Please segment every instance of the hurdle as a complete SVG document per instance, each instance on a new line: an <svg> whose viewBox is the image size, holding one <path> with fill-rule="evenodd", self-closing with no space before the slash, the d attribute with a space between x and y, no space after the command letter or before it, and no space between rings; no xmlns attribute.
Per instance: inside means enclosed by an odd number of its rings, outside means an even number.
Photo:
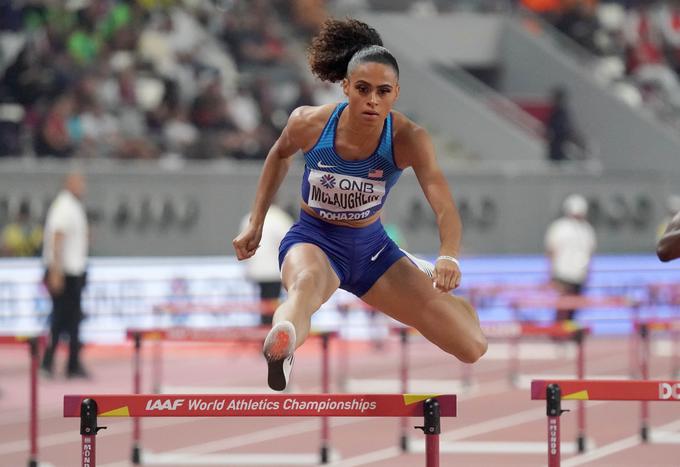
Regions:
<svg viewBox="0 0 680 467"><path fill-rule="evenodd" d="M162 342L204 342L219 343L242 342L264 342L271 327L255 327L195 328L185 327L178 327L147 329L128 329L126 333L127 339L134 341L133 368L133 388L134 394L142 394L141 360L142 344L145 339L155 342L153 364L153 372L154 380L152 385L156 393L162 393L162 363L161 346ZM322 351L321 360L321 392L326 393L330 392L330 375L329 340L338 334L333 331L312 331L308 337L313 338L319 337ZM321 417L321 435L319 453L319 463L325 464L331 461L330 429L328 417ZM133 444L131 458L132 463L136 465L143 464L141 440L141 420L137 417L133 417ZM297 460L296 463L317 464L312 460Z"/></svg>
<svg viewBox="0 0 680 467"><path fill-rule="evenodd" d="M575 368L575 377L582 380L585 376L585 339L591 332L591 328L571 321L561 323L544 325L515 321L482 323L482 330L487 338L498 340L508 340L510 344L510 358L508 368L508 380L511 385L518 385L518 380L520 359L519 354L519 341L523 338L561 338L572 342L576 345ZM398 336L400 345L399 374L399 390L403 393L409 392L409 348L411 335L421 335L416 329L396 323L389 326L390 334ZM582 402L578 405L578 433L575 445L578 452L583 453L586 449L586 421L585 406ZM403 452L411 452L406 421L402 419L400 423L398 444ZM339 387L346 388L347 372L347 359L346 352L342 350L341 355L340 376ZM469 365L462 366L461 389L472 388L471 369ZM345 312L352 306L369 311L374 309L360 301L352 301L341 304Z"/></svg>
<svg viewBox="0 0 680 467"><path fill-rule="evenodd" d="M531 400L546 400L546 413L548 418L547 437L548 467L560 467L560 417L564 411L561 407L561 400L594 401L680 401L680 395L677 390L680 386L680 381L642 381L620 380L533 380L531 387Z"/></svg>
<svg viewBox="0 0 680 467"><path fill-rule="evenodd" d="M581 309L588 308L592 309L621 308L629 308L632 313L631 321L635 322L639 321L641 302L626 296L605 296L557 295L551 294L541 296L522 298L513 300L510 305L513 313L517 321L523 321L521 318L521 311L529 309L542 309L549 308L555 310L560 310ZM636 377L637 373L638 365L636 364L638 352L637 339L633 338L630 340L629 365L629 370L632 377Z"/></svg>
<svg viewBox="0 0 680 467"><path fill-rule="evenodd" d="M258 299L245 301L241 300L220 301L219 303L204 302L175 302L159 303L155 305L152 310L154 314L159 315L167 314L171 315L192 314L202 313L209 314L226 314L238 312L257 312L272 315L279 303L279 299L260 300Z"/></svg>
<svg viewBox="0 0 680 467"><path fill-rule="evenodd" d="M280 395L262 394L200 395L184 394L166 395L144 394L128 395L65 395L63 401L63 416L80 419L81 449L81 467L96 467L96 437L98 432L106 427L98 426L98 417L423 417L423 425L414 427L423 431L426 439L426 467L439 467L439 436L441 432L441 417L456 417L457 399L455 395L411 394L296 394Z"/></svg>
<svg viewBox="0 0 680 467"><path fill-rule="evenodd" d="M680 319L666 318L668 319L651 319L639 321L634 323L636 335L640 342L639 363L639 371L643 379L648 379L649 363L651 355L649 338L652 332L666 332L670 334L671 338L671 353L669 377L673 379L680 377L680 346L678 340L680 332Z"/></svg>
<svg viewBox="0 0 680 467"><path fill-rule="evenodd" d="M516 345L511 346L512 351L508 369L508 379L511 384L516 385L518 379L520 358L517 349L518 342L521 338L544 337L554 337L567 339L575 343L577 350L575 362L575 373L577 379L583 379L585 375L585 338L592 330L588 327L583 327L574 322L567 322L550 325L539 325L530 323L508 322L498 322L496 323L482 323L482 329L487 339L509 340ZM408 357L409 335L420 335L416 329L400 326L396 326L391 330L399 335L401 345L400 372L402 393L408 391L409 372ZM584 404L580 403L578 409L578 422L579 430L576 444L578 452L585 452L586 446L586 421ZM403 452L409 452L406 424L402 420L400 435L400 445ZM472 388L471 373L471 366L463 366L462 387Z"/></svg>
<svg viewBox="0 0 680 467"><path fill-rule="evenodd" d="M649 380L651 354L650 337L651 332L670 332L672 337L672 343L671 366L669 378L673 379L678 377L678 351L677 334L680 329L680 322L672 319L664 320L650 320L635 323L635 327L636 335L640 342L637 346L639 350L639 371L642 380ZM640 401L640 436L643 443L649 440L649 401Z"/></svg>
<svg viewBox="0 0 680 467"><path fill-rule="evenodd" d="M575 365L577 378L582 379L585 371L585 337L591 333L591 328L572 321L567 321L560 323L544 325L517 321L510 321L506 322L489 322L480 324L487 339L500 340L508 340L510 344L510 355L508 367L508 382L516 387L519 383L519 366L520 362L519 351L519 341L524 338L558 338L575 343L577 349Z"/></svg>
<svg viewBox="0 0 680 467"><path fill-rule="evenodd" d="M37 414L38 410L38 377L39 357L40 349L44 346L46 339L44 335L31 336L13 335L0 335L0 345L28 345L30 357L30 367L29 390L30 403L29 414L29 452L28 467L38 467L38 418Z"/></svg>

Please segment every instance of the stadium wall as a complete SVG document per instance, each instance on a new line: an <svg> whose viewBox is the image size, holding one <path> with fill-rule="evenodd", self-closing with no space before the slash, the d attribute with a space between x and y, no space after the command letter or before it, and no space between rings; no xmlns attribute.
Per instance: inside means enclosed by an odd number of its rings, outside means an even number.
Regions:
<svg viewBox="0 0 680 467"><path fill-rule="evenodd" d="M463 250L465 254L538 253L543 252L543 234L548 224L557 216L564 196L579 191L591 200L591 219L596 228L600 253L651 252L654 248L656 230L665 213L665 200L679 180L670 174L650 172L593 173L548 167L515 165L505 169L459 169L452 167L444 169L457 201L464 224ZM237 233L240 221L248 211L255 193L260 164L221 163L185 164L174 168L162 168L156 164L94 164L84 168L90 182L86 202L93 229L93 255L98 256L149 256L220 255L231 254L231 240ZM58 190L68 167L60 164L0 164L0 226L12 217L22 199L29 200L35 218L42 218L49 202ZM438 247L438 235L434 218L412 171L408 170L393 191L387 205L384 222L397 228L409 249L417 253L434 254ZM299 158L280 190L278 203L297 214L301 166Z"/></svg>

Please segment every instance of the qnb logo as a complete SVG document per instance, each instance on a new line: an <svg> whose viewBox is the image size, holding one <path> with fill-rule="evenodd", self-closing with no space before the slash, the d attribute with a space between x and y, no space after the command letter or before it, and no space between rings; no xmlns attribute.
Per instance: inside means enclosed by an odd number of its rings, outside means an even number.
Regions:
<svg viewBox="0 0 680 467"><path fill-rule="evenodd" d="M320 182L325 188L331 189L335 187L336 181L334 176L327 174L321 177Z"/></svg>
<svg viewBox="0 0 680 467"><path fill-rule="evenodd" d="M164 400L160 399L151 399L147 401L146 410L151 411L161 411L166 410L175 411L184 404L184 399L178 399L172 400L168 399Z"/></svg>
<svg viewBox="0 0 680 467"><path fill-rule="evenodd" d="M659 383L659 400L668 400L673 399L680 400L680 383Z"/></svg>

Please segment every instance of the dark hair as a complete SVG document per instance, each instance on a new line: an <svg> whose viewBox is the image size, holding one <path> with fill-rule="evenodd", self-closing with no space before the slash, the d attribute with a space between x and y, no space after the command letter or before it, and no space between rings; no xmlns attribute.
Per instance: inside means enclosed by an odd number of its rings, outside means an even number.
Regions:
<svg viewBox="0 0 680 467"><path fill-rule="evenodd" d="M365 23L349 18L342 20L329 18L323 24L320 31L313 39L308 51L309 62L312 73L324 81L335 82L342 80L359 64L367 62L376 62L391 66L399 77L399 68L395 58L383 45L382 39L376 30Z"/></svg>

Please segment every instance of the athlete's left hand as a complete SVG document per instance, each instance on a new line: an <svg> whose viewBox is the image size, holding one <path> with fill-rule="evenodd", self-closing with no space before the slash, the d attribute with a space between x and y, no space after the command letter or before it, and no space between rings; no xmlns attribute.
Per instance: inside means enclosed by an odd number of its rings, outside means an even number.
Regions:
<svg viewBox="0 0 680 467"><path fill-rule="evenodd" d="M439 259L435 264L435 269L433 279L434 286L439 290L447 293L456 288L460 285L461 277L461 272L458 266L455 262L445 259Z"/></svg>

